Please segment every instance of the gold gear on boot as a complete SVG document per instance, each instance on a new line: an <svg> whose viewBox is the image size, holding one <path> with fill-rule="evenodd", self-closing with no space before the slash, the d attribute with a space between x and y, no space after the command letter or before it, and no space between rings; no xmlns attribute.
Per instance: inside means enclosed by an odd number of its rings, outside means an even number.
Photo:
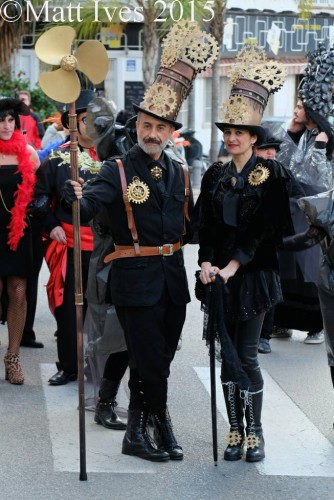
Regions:
<svg viewBox="0 0 334 500"><path fill-rule="evenodd" d="M270 172L268 168L264 167L260 164L256 165L255 169L251 171L248 177L248 181L251 186L257 186L263 183L269 178Z"/></svg>
<svg viewBox="0 0 334 500"><path fill-rule="evenodd" d="M230 446L236 446L241 443L242 439L242 438L241 434L237 431L231 431L227 434L226 438L227 444Z"/></svg>
<svg viewBox="0 0 334 500"><path fill-rule="evenodd" d="M254 434L251 434L247 436L246 441L247 448L249 448L253 449L257 447L259 447L260 443L260 438Z"/></svg>
<svg viewBox="0 0 334 500"><path fill-rule="evenodd" d="M127 193L129 201L134 203L139 204L146 202L149 197L150 191L148 186L142 181L137 177L133 177L132 181L128 186Z"/></svg>

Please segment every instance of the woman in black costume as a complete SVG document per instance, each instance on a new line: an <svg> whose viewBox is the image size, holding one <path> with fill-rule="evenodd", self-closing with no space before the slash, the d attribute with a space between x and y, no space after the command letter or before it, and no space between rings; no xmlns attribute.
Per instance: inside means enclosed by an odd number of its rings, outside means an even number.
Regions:
<svg viewBox="0 0 334 500"><path fill-rule="evenodd" d="M28 114L29 110L21 101L11 98L0 98L0 300L5 286L8 297L8 307L6 320L8 327L8 349L4 359L6 375L6 380L13 384L23 384L24 377L19 358L19 349L26 317L26 278L31 275L33 266L31 244L31 232L27 215L27 208L32 199L35 182L35 170L39 164L38 155L32 147L28 146L25 138L20 130L19 113ZM0 309L0 316L4 319Z"/></svg>
<svg viewBox="0 0 334 500"><path fill-rule="evenodd" d="M230 163L214 163L203 177L199 202L200 223L199 236L199 263L201 267L200 279L204 285L217 281L213 287L227 285L223 306L226 330L231 339L247 381L247 388L239 383L230 367L229 361L222 351L222 369L221 378L230 426L228 445L224 453L224 459L230 461L242 459L244 445L247 446L246 461L255 462L264 459L264 442L261 421L263 390L263 380L258 361L258 346L264 315L268 310L282 299L278 270L276 247L281 241L283 230L290 220L288 190L290 176L281 164L274 160L257 159L253 150L254 146L260 144L264 135L264 130L260 125L263 111L272 88L268 83L239 78L233 86L231 96L223 111L223 122L216 124L223 133L224 144L232 158ZM210 316L205 318L205 324L211 325ZM277 74L282 76L280 67L276 67ZM244 426L244 417L246 421L246 440ZM211 333L205 330L207 336Z"/></svg>

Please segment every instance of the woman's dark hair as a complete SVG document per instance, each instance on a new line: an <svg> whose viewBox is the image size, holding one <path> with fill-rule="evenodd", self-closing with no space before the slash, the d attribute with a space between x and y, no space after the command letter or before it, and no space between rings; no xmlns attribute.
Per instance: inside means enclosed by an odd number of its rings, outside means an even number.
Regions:
<svg viewBox="0 0 334 500"><path fill-rule="evenodd" d="M334 136L332 128L328 120L318 113L305 105L304 106L305 113L307 118L316 124L320 132L325 132L328 137L328 141L326 145L326 154L328 159L331 160L334 149Z"/></svg>
<svg viewBox="0 0 334 500"><path fill-rule="evenodd" d="M11 116L15 121L15 127L16 129L20 129L20 119L18 113L17 113L12 109L9 109L5 110L1 110L0 113L0 121L4 121L4 120L7 116Z"/></svg>

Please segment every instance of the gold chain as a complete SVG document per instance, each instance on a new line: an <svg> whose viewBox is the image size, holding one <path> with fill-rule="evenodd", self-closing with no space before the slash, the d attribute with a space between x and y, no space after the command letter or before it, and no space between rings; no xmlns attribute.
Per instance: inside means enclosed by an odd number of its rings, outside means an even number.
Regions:
<svg viewBox="0 0 334 500"><path fill-rule="evenodd" d="M1 189L0 190L0 198L3 205L5 209L8 213L12 213L11 212L6 205L4 200L3 197Z"/></svg>

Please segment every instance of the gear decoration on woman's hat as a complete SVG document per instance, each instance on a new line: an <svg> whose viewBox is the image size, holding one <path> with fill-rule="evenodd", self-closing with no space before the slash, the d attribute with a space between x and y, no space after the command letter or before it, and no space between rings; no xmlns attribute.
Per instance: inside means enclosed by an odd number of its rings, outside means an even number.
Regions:
<svg viewBox="0 0 334 500"><path fill-rule="evenodd" d="M175 110L178 102L177 95L175 91L168 85L162 82L158 82L153 84L145 93L144 96L143 103L146 109L151 110L163 117L167 116Z"/></svg>
<svg viewBox="0 0 334 500"><path fill-rule="evenodd" d="M283 85L285 79L286 73L284 66L276 61L269 61L266 54L262 48L256 45L246 45L239 53L237 57L237 61L229 75L230 82L232 87L229 99L222 104L221 111L221 122L216 123L219 129L223 130L229 126L233 126L247 129L252 133L256 135L260 144L264 135L264 130L261 126L261 122L264 110L268 101L269 95L280 89Z"/></svg>
<svg viewBox="0 0 334 500"><path fill-rule="evenodd" d="M332 98L334 89L334 46L327 50L324 43L320 42L317 49L313 52L307 54L308 64L305 70L304 78L302 80L299 87L299 95L304 105L309 108L317 112L321 115L326 118L333 112Z"/></svg>
<svg viewBox="0 0 334 500"><path fill-rule="evenodd" d="M162 65L166 67L171 67L179 59L190 64L195 68L197 73L201 72L212 65L219 55L219 50L218 45L213 36L201 30L198 24L195 22L184 20L174 26L165 38L162 45L163 51L161 61Z"/></svg>
<svg viewBox="0 0 334 500"><path fill-rule="evenodd" d="M229 73L229 80L232 87L240 78L247 78L250 69L254 66L260 65L266 62L267 58L265 51L257 45L245 45L239 52L236 57L236 61Z"/></svg>
<svg viewBox="0 0 334 500"><path fill-rule="evenodd" d="M241 78L252 80L262 85L267 89L269 93L273 93L280 89L285 81L286 71L283 65L275 61L268 61L265 51L260 47L256 45L246 45L240 52L237 57L237 62L233 69L229 72L229 79L232 86L238 82Z"/></svg>
<svg viewBox="0 0 334 500"><path fill-rule="evenodd" d="M250 115L249 110L249 103L247 99L241 95L235 94L237 95L230 96L229 100L224 102L221 109L221 112L225 120L232 124L234 123L238 123L242 120L248 120Z"/></svg>

